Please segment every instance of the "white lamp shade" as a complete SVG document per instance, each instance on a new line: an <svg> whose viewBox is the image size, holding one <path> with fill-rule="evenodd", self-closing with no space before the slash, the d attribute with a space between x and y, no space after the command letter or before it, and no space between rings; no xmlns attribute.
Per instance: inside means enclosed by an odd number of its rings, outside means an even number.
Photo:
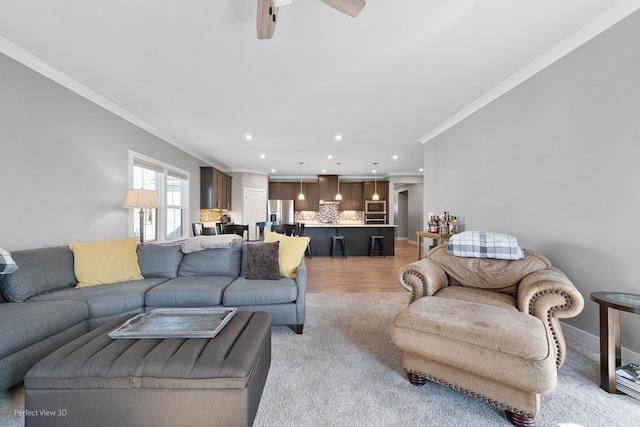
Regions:
<svg viewBox="0 0 640 427"><path fill-rule="evenodd" d="M125 208L159 208L159 204L158 204L154 190L128 189L127 197L122 207Z"/></svg>

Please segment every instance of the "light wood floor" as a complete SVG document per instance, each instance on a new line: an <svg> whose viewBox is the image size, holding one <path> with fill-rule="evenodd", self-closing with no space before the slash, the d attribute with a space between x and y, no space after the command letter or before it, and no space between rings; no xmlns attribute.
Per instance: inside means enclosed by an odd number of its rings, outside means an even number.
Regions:
<svg viewBox="0 0 640 427"><path fill-rule="evenodd" d="M369 257L365 256L350 257L346 259L342 257L320 257L306 258L305 262L308 272L307 293L363 293L386 292L407 292L398 284L397 273L401 267L417 260L417 248L416 244L410 244L403 240L395 241L395 256L388 256L384 258L380 256Z"/></svg>

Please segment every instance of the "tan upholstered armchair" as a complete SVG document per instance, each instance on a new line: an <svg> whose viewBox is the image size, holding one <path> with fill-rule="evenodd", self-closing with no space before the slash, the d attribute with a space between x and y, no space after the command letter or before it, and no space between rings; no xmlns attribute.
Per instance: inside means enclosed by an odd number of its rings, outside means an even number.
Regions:
<svg viewBox="0 0 640 427"><path fill-rule="evenodd" d="M427 258L402 267L398 274L399 284L411 293L410 303L396 318L392 327L392 339L402 353L403 365L412 384L421 385L428 379L471 395L505 409L506 416L513 425L532 426L540 406L540 395L555 389L558 368L565 362L566 345L558 319L574 317L582 311L584 303L583 297L564 273L553 267L548 259L533 251L524 249L524 260L503 260L454 256L447 253L447 245L441 245L429 251Z"/></svg>

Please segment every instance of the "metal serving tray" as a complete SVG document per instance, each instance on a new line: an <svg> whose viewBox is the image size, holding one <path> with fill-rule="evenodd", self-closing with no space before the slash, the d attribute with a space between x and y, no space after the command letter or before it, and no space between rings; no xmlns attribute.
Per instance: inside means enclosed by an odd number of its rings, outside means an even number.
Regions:
<svg viewBox="0 0 640 427"><path fill-rule="evenodd" d="M173 309L155 309L150 312L140 314L128 320L108 334L110 338L138 339L151 338L155 339L170 338L214 338L219 332L231 319L238 310L234 307L225 307L223 308L195 308Z"/></svg>

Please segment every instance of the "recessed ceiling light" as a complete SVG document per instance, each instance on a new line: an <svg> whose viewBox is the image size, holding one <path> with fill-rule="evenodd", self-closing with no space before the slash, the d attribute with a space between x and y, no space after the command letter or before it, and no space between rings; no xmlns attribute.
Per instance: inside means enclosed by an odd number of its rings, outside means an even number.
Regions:
<svg viewBox="0 0 640 427"><path fill-rule="evenodd" d="M274 169L272 169L271 172L274 173L277 171Z"/></svg>
<svg viewBox="0 0 640 427"><path fill-rule="evenodd" d="M338 141L342 140L343 138L344 137L340 134L336 134L338 135L335 135L335 139Z"/></svg>
<svg viewBox="0 0 640 427"><path fill-rule="evenodd" d="M260 158L265 159L266 157L266 155L265 154L261 154L260 157Z"/></svg>
<svg viewBox="0 0 640 427"><path fill-rule="evenodd" d="M421 168L420 167L419 172L423 172L423 168Z"/></svg>
<svg viewBox="0 0 640 427"><path fill-rule="evenodd" d="M322 173L326 173L326 169L324 169L323 168Z"/></svg>
<svg viewBox="0 0 640 427"><path fill-rule="evenodd" d="M251 134L246 134L245 136L246 140L251 140L253 139L253 135Z"/></svg>
<svg viewBox="0 0 640 427"><path fill-rule="evenodd" d="M328 159L332 159L334 157L332 155L328 155Z"/></svg>
<svg viewBox="0 0 640 427"><path fill-rule="evenodd" d="M397 154L396 156L395 154L393 157L394 160L397 160L398 158Z"/></svg>

